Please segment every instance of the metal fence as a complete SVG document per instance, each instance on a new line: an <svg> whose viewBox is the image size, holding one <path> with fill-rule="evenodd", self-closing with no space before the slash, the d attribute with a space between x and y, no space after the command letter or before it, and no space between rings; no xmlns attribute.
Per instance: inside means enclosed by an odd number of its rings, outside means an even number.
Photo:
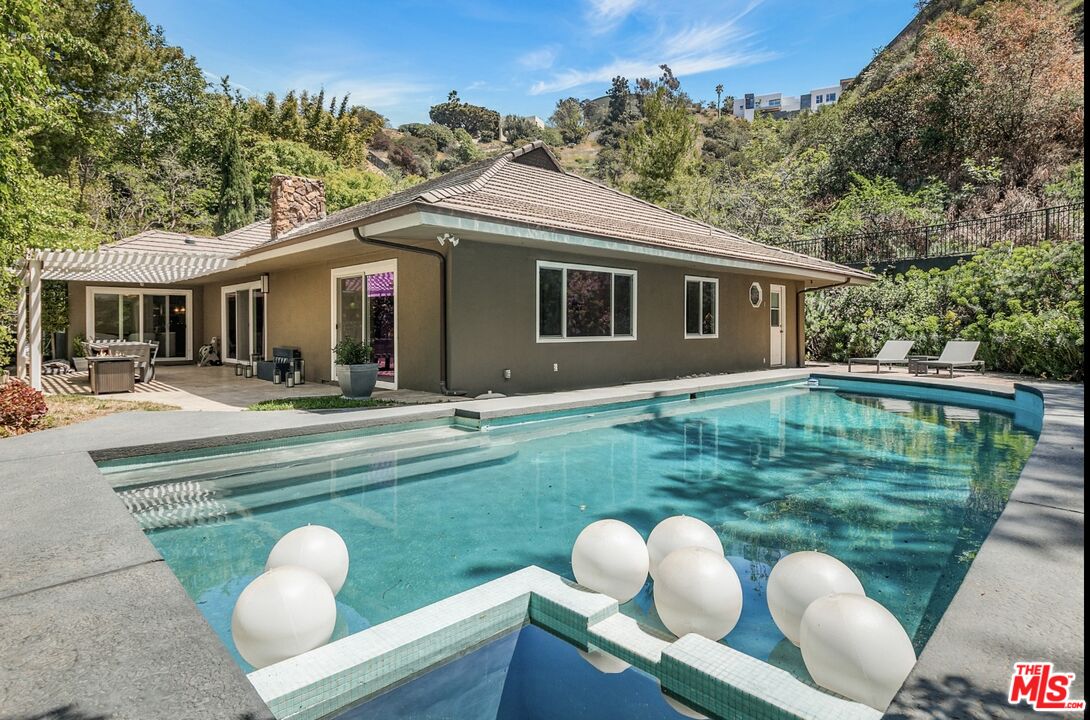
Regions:
<svg viewBox="0 0 1090 720"><path fill-rule="evenodd" d="M1084 211L1082 202L1072 204L1030 211L950 223L852 235L847 235L792 241L782 245L787 249L845 265L874 266L913 260L932 259L970 255L985 247L1000 243L1012 243L1016 245L1033 245L1043 241L1084 240Z"/></svg>

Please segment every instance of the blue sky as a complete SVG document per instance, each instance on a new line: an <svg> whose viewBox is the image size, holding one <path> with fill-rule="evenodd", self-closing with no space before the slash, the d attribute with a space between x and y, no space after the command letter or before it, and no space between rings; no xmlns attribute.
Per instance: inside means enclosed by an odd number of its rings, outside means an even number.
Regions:
<svg viewBox="0 0 1090 720"><path fill-rule="evenodd" d="M775 92L798 94L852 76L913 17L914 0L742 0L651 2L647 0L572 0L568 2L525 2L496 0L369 2L346 0L263 0L259 3L212 0L134 0L137 8L165 31L168 41L195 55L205 72L215 78L226 74L246 94L325 88L327 96L350 92L353 100L385 114L393 124L427 120L427 109L456 88L464 101L482 104L506 114L549 116L559 97L594 97L604 94L613 75L658 77L658 64L669 63L693 99L714 100L714 85L722 82L728 94Z"/></svg>

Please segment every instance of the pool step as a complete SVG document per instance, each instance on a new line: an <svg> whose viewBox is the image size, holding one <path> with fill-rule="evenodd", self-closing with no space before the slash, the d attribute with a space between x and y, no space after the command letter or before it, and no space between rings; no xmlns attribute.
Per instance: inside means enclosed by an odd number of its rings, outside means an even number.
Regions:
<svg viewBox="0 0 1090 720"><path fill-rule="evenodd" d="M245 515L314 498L348 497L365 489L390 483L401 483L433 473L504 461L518 453L515 443L486 443L454 450L447 446L396 451L347 460L316 459L305 463L213 480L170 482L121 490L117 493L144 529L177 527L224 520L235 515Z"/></svg>
<svg viewBox="0 0 1090 720"><path fill-rule="evenodd" d="M189 458L176 458L160 462L105 468L104 472L113 487L119 491L171 481L194 480L221 478L235 474L248 474L260 469L291 466L317 456L327 460L378 452L387 453L403 449L426 447L476 446L485 441L479 434L449 427L438 427L387 433L382 433L307 442L293 442L281 447L263 447L234 453L216 454L199 454Z"/></svg>

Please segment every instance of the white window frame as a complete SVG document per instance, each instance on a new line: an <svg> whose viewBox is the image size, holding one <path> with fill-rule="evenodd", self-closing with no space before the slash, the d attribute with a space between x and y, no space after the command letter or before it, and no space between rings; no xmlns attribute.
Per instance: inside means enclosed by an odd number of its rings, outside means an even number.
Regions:
<svg viewBox="0 0 1090 720"><path fill-rule="evenodd" d="M719 282L718 278L686 275L683 287L683 330L685 339L719 339L719 307L720 301ZM688 314L687 294L689 282L706 283L712 283L715 288L715 294L714 317L715 327L713 335L700 333L694 334L687 332L688 322ZM703 294L701 286L700 300L702 305Z"/></svg>
<svg viewBox="0 0 1090 720"><path fill-rule="evenodd" d="M338 322L337 292L338 294L337 281L346 277L374 275L389 272L393 273L394 293L394 372L393 382L382 380L376 381L376 387L387 389L398 389L400 357L399 340L398 260L392 259L356 265L332 268L330 274L330 347L335 346L338 340L337 326ZM365 339L370 330L369 323L371 319L364 313L364 331ZM330 360L331 374L335 376L335 355L331 349ZM365 280L363 292L365 303L367 290Z"/></svg>
<svg viewBox="0 0 1090 720"><path fill-rule="evenodd" d="M262 282L258 280L220 287L220 310L221 328L219 337L220 341L221 359L224 364L250 364L249 358L226 358L227 296L242 290L255 291L260 291L262 287ZM261 350L262 358L269 358L268 349L269 345L268 328L269 302L267 292L265 298L264 324L262 328L262 334L264 346ZM249 304L249 320L251 337L247 339L253 341L253 330L255 323L255 307L252 300ZM252 342L251 344L251 353L253 353Z"/></svg>
<svg viewBox="0 0 1090 720"><path fill-rule="evenodd" d="M758 309L763 305L764 299L764 290L762 284L754 280L747 290L747 300L753 309ZM750 295L754 287L756 287L758 291L758 302L754 304Z"/></svg>
<svg viewBox="0 0 1090 720"><path fill-rule="evenodd" d="M637 337L638 273L635 269L616 268L560 262L537 260L535 271L535 296L534 333L537 343L621 342L626 341L635 341ZM611 335L596 337L567 337L567 270L577 270L610 273L614 276L623 275L631 277L632 281L631 316L631 325L632 331L630 335L614 335L615 328L615 283L611 281ZM561 325L562 336L541 336L540 331L540 278L542 269L551 269L562 270Z"/></svg>
<svg viewBox="0 0 1090 720"><path fill-rule="evenodd" d="M191 361L193 357L193 291L189 290L169 288L147 288L96 286L87 286L85 300L85 335L90 340L94 340L94 294L135 295L140 295L140 307L137 326L139 335L144 336L143 324L144 316L143 308L144 296L148 295L173 296L183 296L186 300L186 354L182 356L158 357L161 361ZM119 301L119 329L121 323Z"/></svg>

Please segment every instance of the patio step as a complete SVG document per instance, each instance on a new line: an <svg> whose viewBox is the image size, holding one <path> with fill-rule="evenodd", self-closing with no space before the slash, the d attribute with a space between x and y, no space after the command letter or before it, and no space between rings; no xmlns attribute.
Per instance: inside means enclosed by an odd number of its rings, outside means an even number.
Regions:
<svg viewBox="0 0 1090 720"><path fill-rule="evenodd" d="M316 458L306 462L266 469L253 473L209 480L169 482L123 490L118 493L130 511L145 530L174 527L226 520L233 516L250 514L316 498L336 498L389 484L402 483L438 472L505 461L517 453L516 443L504 442L457 448L448 445L371 454L350 459Z"/></svg>
<svg viewBox="0 0 1090 720"><path fill-rule="evenodd" d="M310 462L316 455L326 460L357 457L362 454L390 454L405 450L410 455L417 451L429 452L431 448L445 448L479 447L488 440L480 433L445 426L412 430L343 437L340 433L336 439L322 440L318 435L298 441L285 441L285 445L270 447L268 443L253 444L234 451L212 450L192 455L102 469L113 488L119 491L160 484L171 481L221 479L237 474L250 474L258 470L286 467Z"/></svg>

